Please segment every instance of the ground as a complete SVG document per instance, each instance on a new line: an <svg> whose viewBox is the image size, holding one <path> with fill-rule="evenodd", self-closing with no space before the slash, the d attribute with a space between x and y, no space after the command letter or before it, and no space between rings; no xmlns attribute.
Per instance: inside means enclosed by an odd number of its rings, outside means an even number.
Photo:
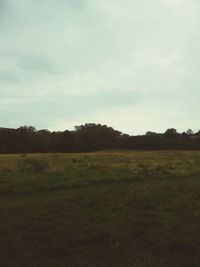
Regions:
<svg viewBox="0 0 200 267"><path fill-rule="evenodd" d="M200 152L159 151L155 152L146 152L109 151L105 152L80 154L46 154L24 155L0 155L0 266L5 267L105 267L195 267L200 266Z"/></svg>

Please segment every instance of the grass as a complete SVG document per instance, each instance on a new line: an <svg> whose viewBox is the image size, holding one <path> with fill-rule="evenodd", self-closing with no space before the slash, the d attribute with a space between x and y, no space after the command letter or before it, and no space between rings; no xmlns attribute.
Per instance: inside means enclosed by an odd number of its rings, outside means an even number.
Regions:
<svg viewBox="0 0 200 267"><path fill-rule="evenodd" d="M25 155L0 155L0 266L29 267L150 267L182 267L199 266L200 258L200 152L159 151L155 152L108 152L81 154L47 154Z"/></svg>

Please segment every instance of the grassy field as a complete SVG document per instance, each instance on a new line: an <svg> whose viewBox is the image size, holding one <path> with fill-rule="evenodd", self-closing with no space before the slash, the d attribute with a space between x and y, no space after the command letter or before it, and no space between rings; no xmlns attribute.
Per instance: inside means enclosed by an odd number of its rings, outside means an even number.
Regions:
<svg viewBox="0 0 200 267"><path fill-rule="evenodd" d="M83 154L0 155L0 267L6 267L139 267L200 267L200 152L163 152L107 152Z"/></svg>

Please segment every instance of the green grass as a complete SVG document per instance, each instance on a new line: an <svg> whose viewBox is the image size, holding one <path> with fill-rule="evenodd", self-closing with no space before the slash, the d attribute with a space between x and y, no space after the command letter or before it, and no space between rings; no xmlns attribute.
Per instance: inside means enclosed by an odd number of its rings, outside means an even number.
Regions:
<svg viewBox="0 0 200 267"><path fill-rule="evenodd" d="M108 152L81 154L58 154L16 155L0 155L0 266L27 267L146 267L195 267L200 265L200 152L173 152L169 151L147 152Z"/></svg>

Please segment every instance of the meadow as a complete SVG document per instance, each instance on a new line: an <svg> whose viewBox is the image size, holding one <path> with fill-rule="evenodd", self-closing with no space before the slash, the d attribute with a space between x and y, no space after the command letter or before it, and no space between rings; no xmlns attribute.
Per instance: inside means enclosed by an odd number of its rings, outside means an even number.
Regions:
<svg viewBox="0 0 200 267"><path fill-rule="evenodd" d="M200 151L161 151L153 152L137 151L133 152L125 151L106 151L97 153L63 154L0 155L0 267L7 267L167 267L200 267Z"/></svg>

